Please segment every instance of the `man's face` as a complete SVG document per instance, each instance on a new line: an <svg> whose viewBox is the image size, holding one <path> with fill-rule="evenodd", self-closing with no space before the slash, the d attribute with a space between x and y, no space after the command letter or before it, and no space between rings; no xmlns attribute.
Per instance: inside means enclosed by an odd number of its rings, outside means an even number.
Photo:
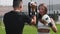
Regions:
<svg viewBox="0 0 60 34"><path fill-rule="evenodd" d="M42 15L44 15L45 11L45 8L42 6L40 6L39 9L39 13Z"/></svg>

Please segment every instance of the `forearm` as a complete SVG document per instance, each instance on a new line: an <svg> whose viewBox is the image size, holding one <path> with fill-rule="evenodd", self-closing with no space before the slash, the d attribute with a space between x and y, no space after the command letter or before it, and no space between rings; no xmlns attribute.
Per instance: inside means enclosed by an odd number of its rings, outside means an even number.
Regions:
<svg viewBox="0 0 60 34"><path fill-rule="evenodd" d="M51 27L54 32L57 32L57 28L55 24L53 19L51 17L51 19L53 26Z"/></svg>
<svg viewBox="0 0 60 34"><path fill-rule="evenodd" d="M54 32L57 32L57 27L55 26L54 20L51 18L51 22L48 21L48 22L45 22L44 20L42 20L44 24L48 23L48 26L51 27L51 28ZM49 22L49 23L48 22Z"/></svg>
<svg viewBox="0 0 60 34"><path fill-rule="evenodd" d="M41 19L40 18L40 22L46 25L47 23L47 22Z"/></svg>
<svg viewBox="0 0 60 34"><path fill-rule="evenodd" d="M34 24L36 24L36 17L35 15L32 19L31 23Z"/></svg>
<svg viewBox="0 0 60 34"><path fill-rule="evenodd" d="M56 34L57 30L56 26L52 26L52 29Z"/></svg>

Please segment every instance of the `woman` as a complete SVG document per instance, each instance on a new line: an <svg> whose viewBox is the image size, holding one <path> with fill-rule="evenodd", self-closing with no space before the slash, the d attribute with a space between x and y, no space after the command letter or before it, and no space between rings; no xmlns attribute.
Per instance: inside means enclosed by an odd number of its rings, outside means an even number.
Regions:
<svg viewBox="0 0 60 34"><path fill-rule="evenodd" d="M47 15L47 6L44 4L40 4L38 7L39 12L38 19L38 34L50 34L50 26L51 28L54 32L57 32L57 29L55 25L54 20Z"/></svg>

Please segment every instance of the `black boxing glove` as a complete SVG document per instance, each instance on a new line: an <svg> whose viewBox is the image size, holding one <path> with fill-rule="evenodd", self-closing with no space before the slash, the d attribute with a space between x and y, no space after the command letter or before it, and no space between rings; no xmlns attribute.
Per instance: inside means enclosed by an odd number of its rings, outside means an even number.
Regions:
<svg viewBox="0 0 60 34"><path fill-rule="evenodd" d="M30 12L30 16L32 17L37 15L37 13L35 12Z"/></svg>
<svg viewBox="0 0 60 34"><path fill-rule="evenodd" d="M48 26L51 27L54 25L52 23L48 23Z"/></svg>

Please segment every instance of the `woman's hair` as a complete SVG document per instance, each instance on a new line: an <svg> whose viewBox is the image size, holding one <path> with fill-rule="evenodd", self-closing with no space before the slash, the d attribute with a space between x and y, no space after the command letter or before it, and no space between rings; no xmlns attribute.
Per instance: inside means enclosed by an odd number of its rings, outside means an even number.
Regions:
<svg viewBox="0 0 60 34"><path fill-rule="evenodd" d="M38 6L38 10L39 10L41 6L45 8L45 15L47 12L47 8L46 4L43 3Z"/></svg>

